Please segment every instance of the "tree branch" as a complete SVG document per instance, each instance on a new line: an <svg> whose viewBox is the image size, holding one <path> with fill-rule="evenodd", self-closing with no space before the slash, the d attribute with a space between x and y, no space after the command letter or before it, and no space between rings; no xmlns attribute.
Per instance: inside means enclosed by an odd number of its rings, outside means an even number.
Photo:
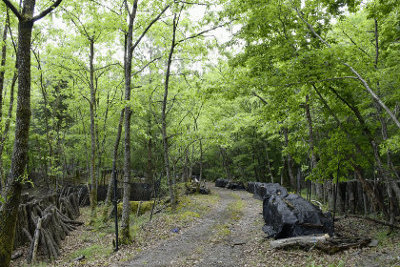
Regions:
<svg viewBox="0 0 400 267"><path fill-rule="evenodd" d="M159 20L160 18L170 6L171 5L167 5L158 15L157 17L152 20L146 28L141 35L134 44L131 49L132 53L134 50L138 45L141 41L144 36L146 35L147 31L151 28L153 24Z"/></svg>
<svg viewBox="0 0 400 267"><path fill-rule="evenodd" d="M342 62L342 64L350 69L352 73L356 75L358 80L362 83L364 87L367 91L372 97L388 114L399 129L400 129L400 123L397 119L396 117L391 111L369 86L366 80L351 66L348 63ZM323 43L329 48L333 47L327 42L314 30L313 26L304 19L297 7L294 7L297 13L300 18L308 27L313 34Z"/></svg>
<svg viewBox="0 0 400 267"><path fill-rule="evenodd" d="M218 25L209 29L207 29L205 30L190 36L180 40L175 43L175 46L179 45L181 43L190 39L192 39L200 36L204 34L219 28L231 23L233 22L231 21L230 21L223 24Z"/></svg>
<svg viewBox="0 0 400 267"><path fill-rule="evenodd" d="M13 4L8 0L3 0L3 1L6 5L16 16L19 20L22 20L23 18L21 14Z"/></svg>
<svg viewBox="0 0 400 267"><path fill-rule="evenodd" d="M162 58L161 56L156 58L155 58L146 64L140 69L131 75L134 76L140 73L141 72L151 64L156 61Z"/></svg>
<svg viewBox="0 0 400 267"><path fill-rule="evenodd" d="M363 78L353 67L346 63L343 63L343 65L347 66L357 77L359 81L363 84L365 88L370 94L373 98L388 114L392 119L398 128L400 129L400 123L397 119L396 117L391 111L383 102L375 93L369 86L368 84Z"/></svg>
<svg viewBox="0 0 400 267"><path fill-rule="evenodd" d="M275 87L288 87L296 85L307 84L311 84L320 83L328 81L341 80L346 79L350 79L359 80L358 77L354 76L344 76L342 77L336 77L324 79L318 80L312 80L308 81L296 82L285 84L268 85L268 86Z"/></svg>
<svg viewBox="0 0 400 267"><path fill-rule="evenodd" d="M264 98L260 96L254 91L251 93L258 98L266 105L268 105L268 103Z"/></svg>
<svg viewBox="0 0 400 267"><path fill-rule="evenodd" d="M57 0L57 1L53 3L50 7L45 10L38 15L32 18L33 23L34 22L41 19L47 15L54 9L59 6L62 1L63 0ZM6 0L2 0L4 1Z"/></svg>
<svg viewBox="0 0 400 267"><path fill-rule="evenodd" d="M301 14L297 7L294 7L295 10L302 21L306 24L309 29L314 35L315 36L323 43L327 46L327 47L332 48L330 44L323 39L315 30L313 26L309 23L304 18Z"/></svg>

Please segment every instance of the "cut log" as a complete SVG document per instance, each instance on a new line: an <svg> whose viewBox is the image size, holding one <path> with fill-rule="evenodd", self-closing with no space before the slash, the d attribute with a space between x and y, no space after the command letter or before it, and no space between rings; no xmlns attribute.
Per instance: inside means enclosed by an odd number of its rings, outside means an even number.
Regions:
<svg viewBox="0 0 400 267"><path fill-rule="evenodd" d="M42 218L38 218L37 226L36 228L32 242L32 246L29 252L27 260L28 264L29 264L36 261L36 257L38 245L39 243L40 231L42 227Z"/></svg>
<svg viewBox="0 0 400 267"><path fill-rule="evenodd" d="M316 245L318 242L322 242L326 241L329 237L329 235L325 234L326 235L310 236L300 236L294 237L275 240L271 241L270 243L270 247L276 249L286 248L290 247L294 247L309 248Z"/></svg>

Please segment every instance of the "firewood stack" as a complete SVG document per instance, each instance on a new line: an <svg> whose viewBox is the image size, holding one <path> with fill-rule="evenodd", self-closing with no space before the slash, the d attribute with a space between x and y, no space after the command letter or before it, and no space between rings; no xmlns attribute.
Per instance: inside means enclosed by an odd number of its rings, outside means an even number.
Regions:
<svg viewBox="0 0 400 267"><path fill-rule="evenodd" d="M23 201L19 208L15 244L16 248L24 245L30 243L29 249L26 256L28 263L34 262L38 254L50 260L58 258L61 242L68 233L74 230L83 223L75 220L80 215L78 197L76 192L63 190L58 194L50 194L41 198L29 196L28 194L23 195Z"/></svg>

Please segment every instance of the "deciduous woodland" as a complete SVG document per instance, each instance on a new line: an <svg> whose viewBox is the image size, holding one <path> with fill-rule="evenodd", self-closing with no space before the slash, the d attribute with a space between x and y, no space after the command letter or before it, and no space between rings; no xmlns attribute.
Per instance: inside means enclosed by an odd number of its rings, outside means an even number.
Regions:
<svg viewBox="0 0 400 267"><path fill-rule="evenodd" d="M138 243L140 214L148 211L150 218L166 212L180 215L185 198L181 191L209 193L203 183L221 178L246 185L250 182L276 183L333 213L364 216L395 229L400 223L400 3L396 0L144 0L0 0L0 266L9 266L13 253L21 246L29 247L25 256L26 262L53 261L62 255L63 239L79 227L97 227L101 224L113 225L114 215L119 221L119 244L125 246ZM102 246L113 248L113 244L100 242ZM119 202L117 210L111 208ZM215 203L209 199L203 203ZM82 220L80 208L85 215Z"/></svg>

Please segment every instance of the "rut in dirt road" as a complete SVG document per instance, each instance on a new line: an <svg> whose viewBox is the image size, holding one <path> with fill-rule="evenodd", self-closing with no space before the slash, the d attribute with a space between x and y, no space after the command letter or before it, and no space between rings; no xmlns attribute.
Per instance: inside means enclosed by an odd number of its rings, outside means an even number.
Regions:
<svg viewBox="0 0 400 267"><path fill-rule="evenodd" d="M219 195L220 199L216 205L207 215L202 218L193 226L177 234L176 237L164 241L154 248L144 250L131 261L121 266L244 266L246 263L246 250L247 244L257 238L262 237L261 227L263 223L261 214L262 208L261 202L253 198L252 195L244 191L234 191L213 187L212 192Z"/></svg>

